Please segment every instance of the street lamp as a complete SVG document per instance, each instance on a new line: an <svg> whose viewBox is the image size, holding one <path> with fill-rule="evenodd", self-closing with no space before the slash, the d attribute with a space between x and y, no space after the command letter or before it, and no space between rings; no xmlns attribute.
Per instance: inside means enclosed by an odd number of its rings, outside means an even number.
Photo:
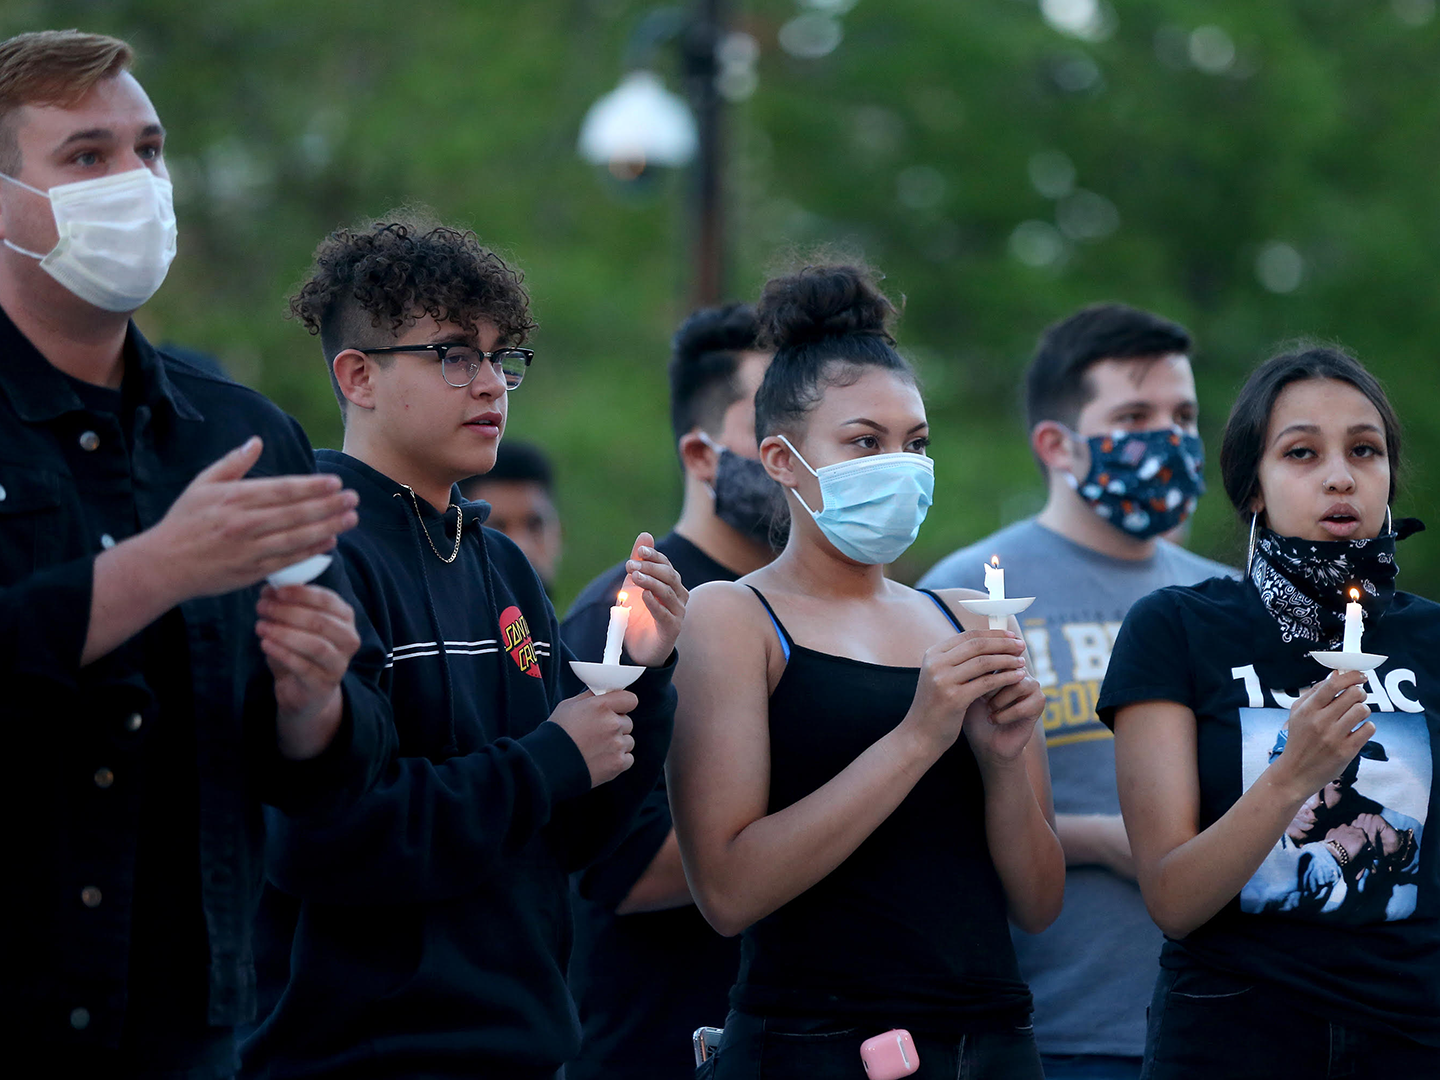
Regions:
<svg viewBox="0 0 1440 1080"><path fill-rule="evenodd" d="M666 90L659 76L650 70L638 69L625 74L617 88L597 100L588 111L581 128L578 146L581 156L592 163L606 167L619 180L635 180L650 166L683 167L694 158L698 141L695 121L684 100Z"/></svg>
<svg viewBox="0 0 1440 1080"><path fill-rule="evenodd" d="M598 100L585 115L577 148L584 159L602 165L620 180L635 180L650 166L678 168L693 164L693 305L712 306L723 296L724 266L721 121L722 105L717 79L720 69L716 51L723 33L722 0L699 0L693 13L671 8L654 10L638 24L628 49L629 69L618 87ZM678 40L688 103L668 91L653 70L654 55L661 44Z"/></svg>

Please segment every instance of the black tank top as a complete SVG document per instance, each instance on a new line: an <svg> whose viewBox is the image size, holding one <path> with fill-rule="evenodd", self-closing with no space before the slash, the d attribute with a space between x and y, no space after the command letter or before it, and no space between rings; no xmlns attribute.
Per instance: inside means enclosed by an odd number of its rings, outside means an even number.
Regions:
<svg viewBox="0 0 1440 1080"><path fill-rule="evenodd" d="M988 851L984 825L984 795L978 765L962 733L891 814L840 866L811 888L744 931L741 969L731 997L733 1007L752 1014L829 1017L902 1026L944 1037L1027 1023L1031 1002L1011 945L1003 888ZM919 668L879 665L817 652L793 642L762 594L754 590L775 624L788 664L769 701L770 767L769 812L780 811L822 787L903 719L918 687ZM941 599L926 592L960 632L960 626Z"/></svg>

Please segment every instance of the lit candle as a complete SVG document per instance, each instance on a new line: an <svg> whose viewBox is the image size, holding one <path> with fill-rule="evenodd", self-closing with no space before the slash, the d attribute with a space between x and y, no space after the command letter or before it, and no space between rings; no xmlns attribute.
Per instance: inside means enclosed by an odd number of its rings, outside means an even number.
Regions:
<svg viewBox="0 0 1440 1080"><path fill-rule="evenodd" d="M618 594L616 605L611 607L602 663L608 665L615 665L620 663L622 646L630 615L630 607L624 606L629 594L623 590Z"/></svg>
<svg viewBox="0 0 1440 1080"><path fill-rule="evenodd" d="M1351 600L1346 606L1342 652L1353 654L1362 652L1361 644L1363 611L1359 601L1359 590L1353 587L1349 593Z"/></svg>
<svg viewBox="0 0 1440 1080"><path fill-rule="evenodd" d="M999 568L998 555L993 555L989 564L984 564L984 585L992 601L1005 599L1004 580L1004 570Z"/></svg>

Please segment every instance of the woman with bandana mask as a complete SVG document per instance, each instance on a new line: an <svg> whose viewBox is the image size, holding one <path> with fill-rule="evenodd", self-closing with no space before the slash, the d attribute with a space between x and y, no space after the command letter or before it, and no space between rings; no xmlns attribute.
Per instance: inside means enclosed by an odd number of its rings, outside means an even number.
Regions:
<svg viewBox="0 0 1440 1080"><path fill-rule="evenodd" d="M913 542L934 492L925 413L915 380L885 327L895 310L862 269L820 266L767 283L759 307L760 325L777 352L756 397L756 432L765 469L787 492L792 522L787 546L772 564L736 581L696 589L677 675L681 706L668 772L677 833L696 904L721 934L743 933L741 969L714 1069L721 1077L766 1076L859 1075L860 1043L895 1027L909 1030L918 1051L920 1076L1041 1077L1029 1021L1030 995L1017 971L1005 918L1037 931L1059 912L1064 859L1053 831L1043 741L1032 737L1045 700L1029 671L1016 625L997 631L957 607L968 592L921 593L886 579L883 569Z"/></svg>
<svg viewBox="0 0 1440 1080"><path fill-rule="evenodd" d="M1400 463L1399 423L1379 384L1356 360L1333 348L1314 347L1275 357L1251 375L1228 420L1221 457L1226 490L1249 530L1246 576L1160 590L1133 607L1119 634L1099 702L1099 715L1114 728L1121 803L1146 904L1167 938L1149 1018L1144 1076L1156 1080L1217 1076L1239 1078L1440 1076L1440 885L1434 841L1423 827L1433 801L1437 715L1430 696L1440 674L1440 607L1395 589L1396 543L1422 526L1390 515ZM1326 672L1308 653L1339 650L1352 594L1364 610L1363 649L1385 658L1372 673ZM1362 757L1366 758L1364 805L1338 812Z"/></svg>

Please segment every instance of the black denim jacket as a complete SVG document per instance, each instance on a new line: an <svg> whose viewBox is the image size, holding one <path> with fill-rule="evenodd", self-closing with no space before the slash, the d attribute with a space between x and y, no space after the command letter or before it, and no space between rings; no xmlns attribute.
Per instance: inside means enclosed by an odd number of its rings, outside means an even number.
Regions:
<svg viewBox="0 0 1440 1080"><path fill-rule="evenodd" d="M123 499L142 530L156 524L196 473L253 435L262 436L265 450L250 476L313 472L312 450L299 426L257 393L155 351L132 324L126 342L127 376L141 379L129 447L115 414L87 412L67 381L0 312L0 720L8 766L0 783L0 813L7 829L0 908L0 1028L24 1043L117 1045L125 1007L131 909L142 783L139 733L156 708L138 638L82 669L95 555L124 536L102 531L106 500ZM277 753L273 682L254 633L258 586L180 604L187 650L173 661L188 666L198 753L201 893L210 951L208 1021L229 1026L251 1018L256 1004L250 931L263 873L263 802L295 814L329 810L370 788L393 750L393 727L377 682L384 654L357 609L364 643L344 681L345 719L333 745L315 760L289 763ZM338 560L320 580L357 607Z"/></svg>

